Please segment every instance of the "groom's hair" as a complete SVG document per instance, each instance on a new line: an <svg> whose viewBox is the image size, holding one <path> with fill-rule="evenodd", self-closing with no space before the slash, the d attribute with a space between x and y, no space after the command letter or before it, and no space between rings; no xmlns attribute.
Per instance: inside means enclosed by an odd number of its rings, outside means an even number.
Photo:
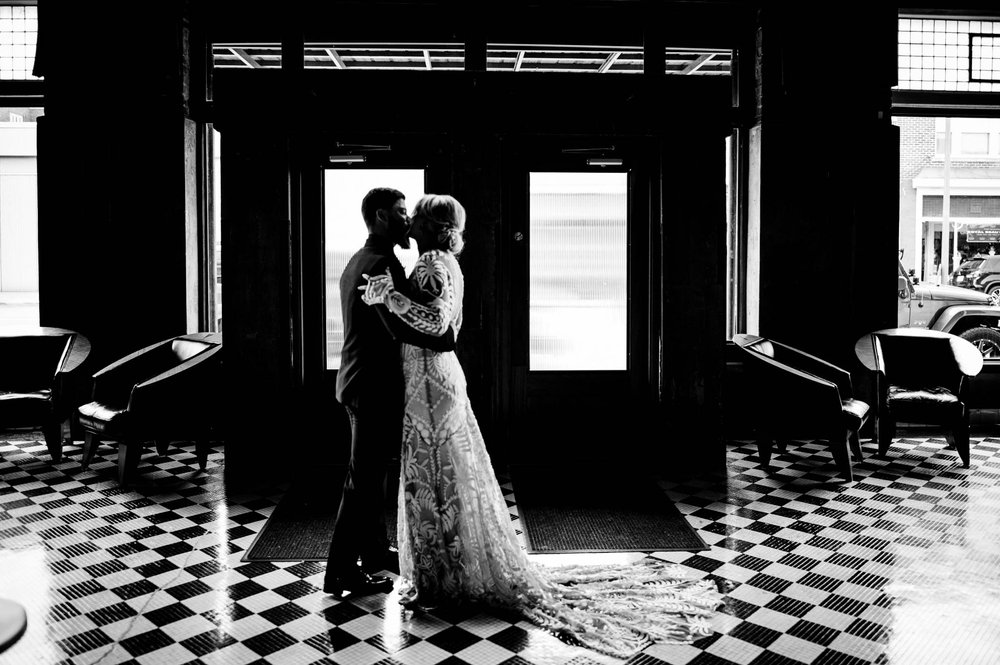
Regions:
<svg viewBox="0 0 1000 665"><path fill-rule="evenodd" d="M361 210L363 218L369 227L376 221L376 211L382 209L391 209L394 204L399 200L405 198L404 194L400 191L396 189L387 187L376 187L369 191L363 199L361 206Z"/></svg>

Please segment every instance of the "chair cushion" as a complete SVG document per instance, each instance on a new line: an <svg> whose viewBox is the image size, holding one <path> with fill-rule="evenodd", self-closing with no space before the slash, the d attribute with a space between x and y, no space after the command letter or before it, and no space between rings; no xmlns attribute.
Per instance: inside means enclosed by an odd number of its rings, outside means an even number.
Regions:
<svg viewBox="0 0 1000 665"><path fill-rule="evenodd" d="M963 406L956 395L946 388L938 386L916 388L907 386L891 385L888 389L887 405L894 418L898 421L923 422L936 422L961 414Z"/></svg>
<svg viewBox="0 0 1000 665"><path fill-rule="evenodd" d="M853 431L859 430L866 420L870 407L866 402L854 399L842 400L842 412L844 416L846 426Z"/></svg>
<svg viewBox="0 0 1000 665"><path fill-rule="evenodd" d="M79 423L82 428L93 433L102 434L120 429L128 418L124 408L117 408L98 402L90 402L78 407Z"/></svg>

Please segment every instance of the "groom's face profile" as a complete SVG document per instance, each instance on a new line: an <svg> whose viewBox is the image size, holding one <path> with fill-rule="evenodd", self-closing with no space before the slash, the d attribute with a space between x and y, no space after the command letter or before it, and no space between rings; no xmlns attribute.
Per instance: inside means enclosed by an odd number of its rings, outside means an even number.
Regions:
<svg viewBox="0 0 1000 665"><path fill-rule="evenodd" d="M404 249L410 248L409 230L410 226L410 219L407 213L405 198L400 198L389 208L379 209L376 213L376 225L372 231L387 238Z"/></svg>
<svg viewBox="0 0 1000 665"><path fill-rule="evenodd" d="M387 233L388 237L401 247L405 249L410 247L409 234L410 220L407 211L405 198L399 198L390 209L386 210Z"/></svg>

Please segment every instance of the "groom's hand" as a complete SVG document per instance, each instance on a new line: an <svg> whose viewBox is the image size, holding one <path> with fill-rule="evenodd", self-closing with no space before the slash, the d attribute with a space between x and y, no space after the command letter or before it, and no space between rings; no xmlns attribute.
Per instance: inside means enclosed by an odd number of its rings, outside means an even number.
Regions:
<svg viewBox="0 0 1000 665"><path fill-rule="evenodd" d="M363 291L362 300L366 305L383 304L387 295L394 290L392 278L388 268L386 274L373 276L361 274L367 280L367 284L357 287L359 290Z"/></svg>

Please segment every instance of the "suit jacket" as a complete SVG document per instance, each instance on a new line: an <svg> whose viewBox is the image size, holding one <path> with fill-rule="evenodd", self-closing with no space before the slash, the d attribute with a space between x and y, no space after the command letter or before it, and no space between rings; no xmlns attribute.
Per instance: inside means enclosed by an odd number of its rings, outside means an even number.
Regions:
<svg viewBox="0 0 1000 665"><path fill-rule="evenodd" d="M396 289L410 297L410 287L403 268L393 251L394 243L380 236L369 235L365 245L353 255L346 265L339 282L344 330L344 340L336 385L336 398L342 403L348 403L362 395L379 396L391 401L387 403L402 407L403 382L399 344L404 342L440 351L455 350L455 344L453 329L441 337L426 335L413 330L382 305L365 305L358 287L367 284L363 274L372 276L383 274L389 267Z"/></svg>

